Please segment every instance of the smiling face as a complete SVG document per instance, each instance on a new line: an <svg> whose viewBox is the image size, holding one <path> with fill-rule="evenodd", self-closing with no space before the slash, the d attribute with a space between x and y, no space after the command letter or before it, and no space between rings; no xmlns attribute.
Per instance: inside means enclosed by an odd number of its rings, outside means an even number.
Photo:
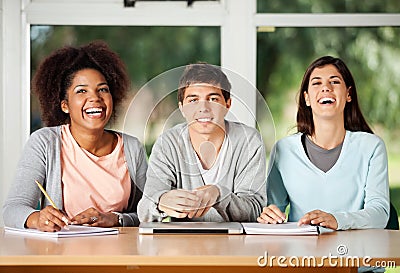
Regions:
<svg viewBox="0 0 400 273"><path fill-rule="evenodd" d="M64 112L70 114L71 126L71 130L103 130L110 118L113 110L113 102L109 87L103 75L98 71L94 69L84 69L77 72L74 76L71 85L67 90L67 98L61 102L61 107Z"/></svg>
<svg viewBox="0 0 400 273"><path fill-rule="evenodd" d="M211 135L219 133L223 130L225 130L224 119L231 105L231 99L225 100L221 88L208 84L198 83L200 84L192 84L185 89L184 94L183 103L179 102L179 106L182 113L189 125L189 130L194 133L205 135Z"/></svg>
<svg viewBox="0 0 400 273"><path fill-rule="evenodd" d="M334 65L326 65L321 67L315 68L311 74L308 86L308 90L303 92L306 104L306 105L311 107L314 119L322 118L323 119L334 119L343 120L343 114L346 103L351 101L350 90L351 87L347 88L342 76Z"/></svg>

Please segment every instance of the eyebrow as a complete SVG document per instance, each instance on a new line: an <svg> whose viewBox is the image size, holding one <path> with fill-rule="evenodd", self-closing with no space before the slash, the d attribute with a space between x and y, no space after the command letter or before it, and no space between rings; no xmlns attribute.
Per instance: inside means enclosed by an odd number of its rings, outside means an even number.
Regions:
<svg viewBox="0 0 400 273"><path fill-rule="evenodd" d="M196 95L192 94L194 95L189 95L185 96L185 100L187 98L199 97L200 96Z"/></svg>
<svg viewBox="0 0 400 273"><path fill-rule="evenodd" d="M81 84L77 85L73 88L76 89L78 87L85 87L89 85L87 84ZM104 85L108 85L107 82L102 82L98 84L97 83L97 87Z"/></svg>
<svg viewBox="0 0 400 273"><path fill-rule="evenodd" d="M217 96L222 97L222 95L218 93L211 93L207 95L210 96Z"/></svg>
<svg viewBox="0 0 400 273"><path fill-rule="evenodd" d="M342 77L335 75L331 76L330 75L329 79L336 78L342 79L340 78ZM318 79L317 80L322 78L318 76L311 78L310 81L314 80Z"/></svg>
<svg viewBox="0 0 400 273"><path fill-rule="evenodd" d="M200 96L195 94L194 94L190 94L186 96L185 99L190 98L196 97L196 98ZM218 93L210 93L206 95L209 96L217 96L222 97L222 95Z"/></svg>

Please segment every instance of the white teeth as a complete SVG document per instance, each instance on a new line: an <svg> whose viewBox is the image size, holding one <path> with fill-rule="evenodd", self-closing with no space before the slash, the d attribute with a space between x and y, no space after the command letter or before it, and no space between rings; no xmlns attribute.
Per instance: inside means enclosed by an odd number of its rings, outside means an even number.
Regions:
<svg viewBox="0 0 400 273"><path fill-rule="evenodd" d="M323 98L319 100L319 103L323 104L327 104L334 103L335 101L335 99L331 98Z"/></svg>
<svg viewBox="0 0 400 273"><path fill-rule="evenodd" d="M210 122L211 120L211 118L200 118L198 119L197 120L197 121L202 122Z"/></svg>
<svg viewBox="0 0 400 273"><path fill-rule="evenodd" d="M89 108L84 111L88 114L93 114L100 113L102 112L102 108Z"/></svg>

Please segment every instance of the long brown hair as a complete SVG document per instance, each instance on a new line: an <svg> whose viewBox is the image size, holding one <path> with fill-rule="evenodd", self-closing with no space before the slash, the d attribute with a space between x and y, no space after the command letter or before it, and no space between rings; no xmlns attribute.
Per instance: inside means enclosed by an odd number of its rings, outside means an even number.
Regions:
<svg viewBox="0 0 400 273"><path fill-rule="evenodd" d="M346 65L341 59L329 56L324 56L319 58L310 64L304 75L299 92L299 98L297 116L297 131L308 135L312 135L315 129L311 107L307 106L303 93L308 91L309 82L311 73L313 72L315 68L319 68L328 65L334 65L343 78L347 89L350 88L351 101L346 103L344 111L344 126L346 130L353 131L362 131L370 133L374 133L373 132L367 123L363 115L359 106L356 87L354 79L350 71Z"/></svg>

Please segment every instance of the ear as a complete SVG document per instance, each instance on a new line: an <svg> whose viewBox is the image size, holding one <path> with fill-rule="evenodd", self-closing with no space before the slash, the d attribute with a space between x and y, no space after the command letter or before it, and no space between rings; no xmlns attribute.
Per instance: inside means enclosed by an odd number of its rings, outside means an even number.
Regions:
<svg viewBox="0 0 400 273"><path fill-rule="evenodd" d="M347 97L346 101L349 102L351 102L352 98L351 97L351 86L350 86L347 91Z"/></svg>
<svg viewBox="0 0 400 273"><path fill-rule="evenodd" d="M305 101L305 102L307 106L311 106L310 99L309 101L309 96L307 91L304 91L303 94Z"/></svg>
<svg viewBox="0 0 400 273"><path fill-rule="evenodd" d="M230 97L226 102L226 108L229 109L230 109L232 100L231 99Z"/></svg>
<svg viewBox="0 0 400 273"><path fill-rule="evenodd" d="M183 106L181 102L178 102L179 109L183 117L185 118L185 115L183 110Z"/></svg>
<svg viewBox="0 0 400 273"><path fill-rule="evenodd" d="M68 114L69 113L69 109L68 104L66 100L62 100L61 103L61 109L64 113Z"/></svg>

